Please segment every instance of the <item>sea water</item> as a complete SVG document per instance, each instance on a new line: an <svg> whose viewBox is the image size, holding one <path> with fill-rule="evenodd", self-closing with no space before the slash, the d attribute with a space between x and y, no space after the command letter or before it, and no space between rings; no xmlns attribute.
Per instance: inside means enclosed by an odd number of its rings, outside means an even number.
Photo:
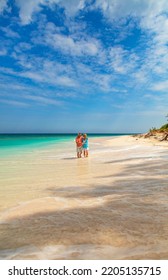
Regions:
<svg viewBox="0 0 168 280"><path fill-rule="evenodd" d="M6 156L16 155L17 154L24 153L41 148L48 147L46 146L58 145L74 140L76 136L76 134L0 134L0 158ZM89 134L88 137L109 137L107 136L113 137L122 135L126 135L124 134Z"/></svg>
<svg viewBox="0 0 168 280"><path fill-rule="evenodd" d="M25 153L33 149L42 148L51 145L56 144L63 143L70 140L74 137L72 134L68 135L56 134L53 135L49 134L1 134L0 137L0 157L8 156L10 155L14 155L18 153Z"/></svg>

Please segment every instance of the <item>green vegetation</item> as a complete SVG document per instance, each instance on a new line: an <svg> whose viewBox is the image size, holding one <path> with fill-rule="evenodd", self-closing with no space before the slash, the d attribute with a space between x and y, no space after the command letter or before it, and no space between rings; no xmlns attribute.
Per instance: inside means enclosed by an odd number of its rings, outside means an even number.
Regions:
<svg viewBox="0 0 168 280"><path fill-rule="evenodd" d="M151 128L148 133L147 133L143 136L146 138L153 136L154 138L160 140L158 141L162 141L167 140L168 142L168 123L167 123L163 125L159 128L158 129L154 127ZM168 118L168 114L166 117ZM168 119L167 120L168 122Z"/></svg>
<svg viewBox="0 0 168 280"><path fill-rule="evenodd" d="M168 123L164 125L158 130L163 131L168 130Z"/></svg>
<svg viewBox="0 0 168 280"><path fill-rule="evenodd" d="M157 128L153 127L148 131L151 132L157 131Z"/></svg>
<svg viewBox="0 0 168 280"><path fill-rule="evenodd" d="M154 132L158 133L156 132L160 133L158 132L168 132L168 123L166 124L165 124L159 128L158 129L154 127L153 129L153 127L148 131L151 132L156 133Z"/></svg>
<svg viewBox="0 0 168 280"><path fill-rule="evenodd" d="M157 133L162 132L168 133L168 123L165 124L161 126L161 127L157 129L158 128L152 127L149 131L150 133L154 133L157 132L155 133L159 132ZM166 116L168 122L168 113Z"/></svg>

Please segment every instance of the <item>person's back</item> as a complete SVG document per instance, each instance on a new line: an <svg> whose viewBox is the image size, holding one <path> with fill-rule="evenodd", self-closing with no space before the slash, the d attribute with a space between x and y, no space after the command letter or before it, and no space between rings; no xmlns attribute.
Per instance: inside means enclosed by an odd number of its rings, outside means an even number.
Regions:
<svg viewBox="0 0 168 280"><path fill-rule="evenodd" d="M83 141L83 148L86 149L88 148L88 138L84 138Z"/></svg>

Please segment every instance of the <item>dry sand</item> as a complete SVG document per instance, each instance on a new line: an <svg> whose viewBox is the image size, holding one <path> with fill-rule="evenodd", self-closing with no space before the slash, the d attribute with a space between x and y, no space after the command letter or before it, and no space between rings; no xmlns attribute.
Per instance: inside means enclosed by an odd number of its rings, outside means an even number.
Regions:
<svg viewBox="0 0 168 280"><path fill-rule="evenodd" d="M90 138L90 153L89 158L76 159L74 153L74 143L64 144L64 151L52 148L44 150L40 150L35 153L5 159L1 162L0 211L0 259L168 259L168 144L149 139L145 139L129 136L124 136L115 138Z"/></svg>

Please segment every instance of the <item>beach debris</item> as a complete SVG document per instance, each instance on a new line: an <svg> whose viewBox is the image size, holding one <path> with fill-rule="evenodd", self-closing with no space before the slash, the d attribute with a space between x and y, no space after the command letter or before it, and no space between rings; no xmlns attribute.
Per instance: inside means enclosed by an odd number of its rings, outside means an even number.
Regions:
<svg viewBox="0 0 168 280"><path fill-rule="evenodd" d="M162 139L159 140L161 141L168 140L168 133L166 133L164 134Z"/></svg>
<svg viewBox="0 0 168 280"><path fill-rule="evenodd" d="M143 138L145 139L149 138L154 139L158 141L168 141L168 132L166 131L167 132L163 131L162 132L160 131L150 131L150 132L142 134L137 134L132 136L137 138L135 139L137 140L139 138Z"/></svg>

